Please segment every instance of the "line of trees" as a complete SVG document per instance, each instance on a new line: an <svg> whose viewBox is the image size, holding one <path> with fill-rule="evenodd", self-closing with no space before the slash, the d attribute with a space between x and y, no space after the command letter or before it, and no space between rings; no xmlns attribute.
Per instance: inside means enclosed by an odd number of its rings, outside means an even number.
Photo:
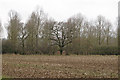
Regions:
<svg viewBox="0 0 120 80"><path fill-rule="evenodd" d="M118 30L114 31L111 22L104 17L102 16L98 16L95 21L88 21L83 15L79 14L75 15L71 17L66 21L62 22L55 21L54 19L48 18L48 17L44 12L43 10L35 10L37 11L33 11L32 13L26 22L27 23L23 23L19 15L16 11L10 11L9 14L9 21L7 26L5 26L7 29L8 33L8 37L7 39L3 39L3 45L2 43L3 49L3 53L10 53L28 54L53 54L53 55L59 51L61 55L64 53L66 53L66 55L71 54L105 54L109 55L113 54L117 54L117 31Z"/></svg>

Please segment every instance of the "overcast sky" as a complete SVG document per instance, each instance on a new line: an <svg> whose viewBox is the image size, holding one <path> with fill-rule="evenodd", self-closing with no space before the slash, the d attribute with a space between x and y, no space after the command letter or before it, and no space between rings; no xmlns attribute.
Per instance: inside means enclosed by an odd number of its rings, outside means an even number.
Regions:
<svg viewBox="0 0 120 80"><path fill-rule="evenodd" d="M8 20L8 13L10 10L14 10L18 12L21 16L21 19L24 21L26 21L30 15L32 11L34 11L37 6L38 6L44 10L44 12L48 14L48 16L53 18L58 21L64 21L68 19L70 17L78 13L80 13L87 17L90 21L91 20L95 19L98 15L102 15L106 17L108 19L114 24L118 14L118 1L120 0L0 0L0 19L2 22L4 26L5 22L6 24Z"/></svg>

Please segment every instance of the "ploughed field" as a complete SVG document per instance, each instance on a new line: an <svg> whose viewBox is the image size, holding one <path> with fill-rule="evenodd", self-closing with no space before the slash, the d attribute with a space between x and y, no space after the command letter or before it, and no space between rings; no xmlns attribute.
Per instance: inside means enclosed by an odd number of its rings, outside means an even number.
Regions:
<svg viewBox="0 0 120 80"><path fill-rule="evenodd" d="M2 62L3 60L2 67L3 67L2 71L3 76L11 78L118 78L118 56L109 56L91 55L73 55L67 56L63 55L63 56L54 55L48 56L50 55L19 55L9 54L6 54L2 55Z"/></svg>

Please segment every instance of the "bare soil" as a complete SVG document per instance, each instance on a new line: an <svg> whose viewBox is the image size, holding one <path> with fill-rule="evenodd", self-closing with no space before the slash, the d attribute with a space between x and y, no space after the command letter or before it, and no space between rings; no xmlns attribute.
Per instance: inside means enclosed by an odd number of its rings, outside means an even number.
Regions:
<svg viewBox="0 0 120 80"><path fill-rule="evenodd" d="M75 55L65 56L66 55L62 56L54 55L56 56L42 55L20 55L8 54L4 54L2 57L2 62L3 60L2 66L3 76L7 76L13 78L118 78L118 56L109 56L85 55L78 55L80 56Z"/></svg>

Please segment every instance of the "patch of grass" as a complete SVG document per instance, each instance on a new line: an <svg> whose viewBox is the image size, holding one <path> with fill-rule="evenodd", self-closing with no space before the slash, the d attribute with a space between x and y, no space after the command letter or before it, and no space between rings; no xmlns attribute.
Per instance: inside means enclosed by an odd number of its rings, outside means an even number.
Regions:
<svg viewBox="0 0 120 80"><path fill-rule="evenodd" d="M2 80L11 80L11 78L7 76L3 75L1 79Z"/></svg>
<svg viewBox="0 0 120 80"><path fill-rule="evenodd" d="M31 65L28 64L14 64L15 66L20 67L26 67Z"/></svg>

